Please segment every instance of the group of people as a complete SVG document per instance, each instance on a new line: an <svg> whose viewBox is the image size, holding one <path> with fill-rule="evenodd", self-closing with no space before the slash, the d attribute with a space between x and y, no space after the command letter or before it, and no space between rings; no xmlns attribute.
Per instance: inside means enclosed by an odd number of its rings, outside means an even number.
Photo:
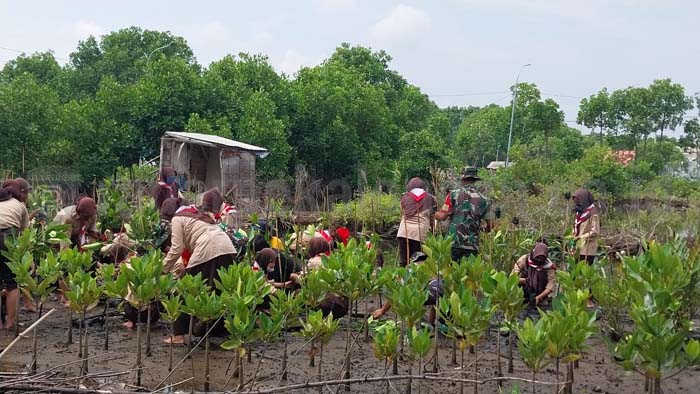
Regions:
<svg viewBox="0 0 700 394"><path fill-rule="evenodd" d="M441 208L438 210L434 197L427 193L425 181L419 178L414 178L409 181L401 200L401 220L397 235L400 264L404 266L410 263L418 264L427 257L421 252L422 246L430 230L434 228L433 221L449 221L448 233L452 238L451 260L457 261L468 256L479 254L479 237L482 232L489 232L494 228L495 210L491 201L476 187L480 178L475 167L467 167L462 171L460 187L449 192ZM524 302L536 305L546 304L556 289L556 265L549 257L549 247L544 241L536 243L530 252L520 257L514 264L512 273L518 275L519 283L523 290ZM591 264L595 261L598 250L598 238L600 234L600 219L592 193L585 189L578 189L572 196L575 205L573 233L576 245L573 251L579 258ZM437 278L433 278L428 285L429 295L425 305L428 309L428 321L433 324L436 316L433 306L437 297L442 296L442 284ZM373 313L373 318L379 318L391 308L391 304L387 303ZM589 307L594 306L589 299Z"/></svg>
<svg viewBox="0 0 700 394"><path fill-rule="evenodd" d="M227 203L217 188L204 192L198 205L186 203L177 181L177 173L173 168L165 167L160 170L158 182L153 186L152 194L160 215L160 223L154 244L164 253L163 273L171 272L175 278L200 274L214 291L219 269L234 263L241 257L241 247L250 247L254 255L253 269L263 271L273 291L295 292L303 283L303 273L299 257L307 260L307 270L315 270L322 266L323 257L331 254L338 243L347 243L351 231L343 227L304 236L293 245L302 249L292 248L292 255L288 255L279 239L268 235L266 226L261 226L260 233L247 245L237 245L229 232L225 231L228 215L236 209ZM452 237L452 257L455 261L478 253L480 232L489 232L494 226L495 215L491 201L475 185L480 179L475 168L467 167L462 174L460 187L450 191L439 210L435 198L428 192L425 181L419 178L411 179L401 200L402 217L397 234L400 265L419 264L427 257L420 251L428 234L434 227L434 221L449 221L449 233ZM68 225L68 235L73 246L79 247L96 240L108 243L101 251L111 262L126 264L140 252L126 234L120 233L109 240L97 230L97 204L91 197L84 197L57 213L54 222ZM542 241L515 263L512 271L519 275L526 301L538 304L546 302L555 289L555 265L549 258L549 247ZM33 216L26 207L30 186L26 179L5 180L0 188L0 251L4 248L4 238L20 232L29 226ZM600 223L592 194L581 188L573 196L576 207L574 230L581 258L592 263L597 253L596 239L600 232ZM7 310L3 328L13 327L17 321L17 284L5 258L0 252L0 286ZM332 313L337 319L348 313L349 300L329 292L318 307L326 314ZM156 303L138 310L126 302L125 312L127 328L145 321L148 309L152 307L151 319L158 319L160 306ZM183 344L190 327L190 317L184 314L174 323L174 336L165 340L171 344ZM426 304L431 306L442 293L441 282L434 278L429 285L431 296ZM392 305L388 302L372 314L377 318L387 312ZM435 308L428 308L429 319L435 319ZM59 283L60 288L65 291L65 284ZM266 308L269 300L259 307Z"/></svg>

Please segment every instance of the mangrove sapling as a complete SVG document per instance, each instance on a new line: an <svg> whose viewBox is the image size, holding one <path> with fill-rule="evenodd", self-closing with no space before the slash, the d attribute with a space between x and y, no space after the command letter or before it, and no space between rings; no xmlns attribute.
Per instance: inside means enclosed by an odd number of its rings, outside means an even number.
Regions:
<svg viewBox="0 0 700 394"><path fill-rule="evenodd" d="M374 261L366 261L364 255L358 252L358 248L365 248L364 242L358 243L352 238L347 246L332 254L325 261L325 269L319 270L321 277L328 287L328 291L333 291L347 299L350 307L357 300L365 297L372 287L371 282L374 265ZM346 341L346 355L344 365L344 378L349 380L351 371L351 342L350 342L353 320L352 313L348 313L348 321Z"/></svg>
<svg viewBox="0 0 700 394"><path fill-rule="evenodd" d="M536 324L528 317L518 331L518 348L524 363L532 371L532 393L536 393L536 374L542 370L548 363L546 357L547 353L548 339L549 332L545 319L539 319Z"/></svg>
<svg viewBox="0 0 700 394"><path fill-rule="evenodd" d="M5 250L1 253L7 258L10 269L14 265L20 276L16 281L19 290L27 285L24 280L29 277L33 261L33 254L36 243L37 235L37 230L33 228L28 228L15 236L11 236L5 237ZM14 321L14 329L15 337L19 336L19 321ZM18 315L20 302L19 294L16 298L16 303L15 307ZM28 262L28 264L24 264L23 261Z"/></svg>
<svg viewBox="0 0 700 394"><path fill-rule="evenodd" d="M421 376L423 375L423 370L422 363L423 359L428 353L432 345L432 342L430 330L426 328L419 330L415 327L411 327L408 333L408 338L411 360L418 358L418 369ZM409 384L407 392L411 393L411 380L409 380ZM419 382L418 389L418 394L421 394L421 386ZM412 372L409 369L409 376Z"/></svg>
<svg viewBox="0 0 700 394"><path fill-rule="evenodd" d="M552 312L543 315L549 332L548 343L548 355L555 360L557 380L557 391L559 384L559 369L561 360L568 364L567 373L567 389L571 388L574 377L573 363L581 358L582 353L586 346L586 340L596 332L595 315L587 306L589 295L588 290L567 291L554 299Z"/></svg>
<svg viewBox="0 0 700 394"><path fill-rule="evenodd" d="M209 322L217 318L222 314L225 307L222 302L221 297L212 292L205 286L205 291L196 296L186 295L184 304L187 306L187 309L192 311L194 317L201 321L204 325L205 329L205 333L209 331ZM204 371L205 375L204 392L208 392L210 388L209 359L210 340L209 335L205 334L205 361Z"/></svg>
<svg viewBox="0 0 700 394"><path fill-rule="evenodd" d="M261 339L264 344L263 350L260 356L253 376L251 380L251 384L248 392L250 392L254 389L257 377L266 351L271 342L278 338L283 329L284 321L289 315L281 311L281 313L273 313L269 316L263 313L259 313L258 317L260 336ZM279 294L284 294L284 292L279 292Z"/></svg>
<svg viewBox="0 0 700 394"><path fill-rule="evenodd" d="M72 310L82 314L81 327L85 330L80 332L80 341L82 348L81 357L83 361L81 364L81 376L88 373L88 356L89 358L88 344L87 327L85 323L85 316L87 311L97 305L102 293L102 287L98 285L97 281L89 272L76 272L69 275L68 280L69 291L65 294L70 302L70 306Z"/></svg>
<svg viewBox="0 0 700 394"><path fill-rule="evenodd" d="M290 317L294 317L300 314L303 304L304 299L303 288L301 293L289 293L282 291L278 291L271 297L270 308L270 314L272 320L280 319L281 323L281 327L284 345L282 359L282 379L286 381L287 375L287 362L288 356L287 333L289 325Z"/></svg>
<svg viewBox="0 0 700 394"><path fill-rule="evenodd" d="M395 321L389 320L375 328L373 349L375 357L385 363L385 371L387 370L389 365L397 355L398 351L398 343L400 335L399 329ZM390 383L388 379L386 382L386 391L388 394Z"/></svg>
<svg viewBox="0 0 700 394"><path fill-rule="evenodd" d="M243 360L246 354L245 345L255 340L261 334L256 328L256 308L271 291L271 286L266 285L266 280L262 272L254 272L249 264L241 263L218 269L219 279L215 281L216 288L221 292L222 302L226 307L225 316L225 325L229 335L229 339L220 345L223 349L236 351L235 357L238 368L234 372L239 378L239 390L244 387Z"/></svg>
<svg viewBox="0 0 700 394"><path fill-rule="evenodd" d="M170 334L171 338L174 337L174 325L175 321L179 318L182 312L182 302L181 298L179 294L173 294L168 297L164 298L162 302L163 308L164 309L161 313L165 320L168 320L170 323ZM173 362L173 346L169 346L169 350L168 373L172 372Z"/></svg>
<svg viewBox="0 0 700 394"><path fill-rule="evenodd" d="M428 258L422 265L424 265L431 278L436 278L437 282L442 282L442 277L441 270L449 266L451 262L451 250L452 240L451 236L445 237L430 234L427 238L423 247L424 252L427 254ZM439 367L439 350L438 342L439 332L438 328L439 324L436 322L434 339L433 372L437 374ZM436 312L440 310L441 297L437 297L435 306Z"/></svg>
<svg viewBox="0 0 700 394"><path fill-rule="evenodd" d="M404 341L404 333L411 332L418 321L424 316L425 310L425 304L428 298L426 287L427 281L424 274L419 276L417 272L416 275L402 275L406 279L400 283L395 281L396 285L391 286L391 291L389 297L393 310L399 317L402 322L401 331L401 341ZM409 378L407 393L411 391L412 382ZM412 371L412 363L413 359L411 358L409 364L409 376ZM398 268L399 273L406 271L405 268ZM415 271L421 272L420 266Z"/></svg>
<svg viewBox="0 0 700 394"><path fill-rule="evenodd" d="M503 377L501 362L501 337L500 332L507 330L508 334L508 373L513 373L513 353L512 334L518 316L524 308L523 299L523 291L519 284L519 276L514 274L509 275L502 271L499 271L486 278L482 281L482 285L483 291L491 297L493 305L502 312L503 318L498 321L499 335L497 335L497 377Z"/></svg>
<svg viewBox="0 0 700 394"><path fill-rule="evenodd" d="M17 282L27 284L22 289L26 297L31 298L35 296L39 298L39 312L38 319L40 319L42 314L44 304L50 295L55 289L54 285L60 276L60 263L53 252L49 252L44 259L40 261L36 271L36 279L30 275L31 265L31 256L27 253L21 263L22 267L18 269L14 266L14 262L10 262L8 265L15 275ZM30 370L32 374L36 373L38 359L37 354L37 330L35 329L33 333L33 341L32 345L33 351L33 355Z"/></svg>
<svg viewBox="0 0 700 394"><path fill-rule="evenodd" d="M72 273L88 271L93 262L90 254L81 252L75 248L68 248L60 251L58 257L61 264L61 278L59 279L59 283L65 283ZM74 309L69 306L67 309L67 321L68 325L67 334L67 344L70 345L73 343L72 332L72 320ZM82 346L79 351L82 352Z"/></svg>
<svg viewBox="0 0 700 394"><path fill-rule="evenodd" d="M103 285L103 291L107 298L104 314L105 336L105 341L104 350L109 350L109 330L108 311L111 298L124 299L127 294L128 285L126 275L117 275L115 266L112 264L103 264L98 271L98 276L101 280Z"/></svg>
<svg viewBox="0 0 700 394"><path fill-rule="evenodd" d="M155 205L155 202L152 197L145 197L140 203L139 207L133 214L129 222L124 224L124 228L130 240L134 242L135 246L145 248L153 247L154 237L157 232L159 224L159 213Z"/></svg>
<svg viewBox="0 0 700 394"><path fill-rule="evenodd" d="M685 298L692 293L687 291L687 286L698 286L690 281L695 272L685 270L689 265L683 262L680 254L669 245L660 246L653 242L648 245L647 252L634 258L623 258L626 277L630 278L631 302L629 314L634 324L634 331L614 347L616 358L626 370L639 370L650 379L649 391L654 394L659 394L663 380L697 362L697 345L687 339L691 322L678 313L686 302L694 302Z"/></svg>
<svg viewBox="0 0 700 394"><path fill-rule="evenodd" d="M302 276L302 282L300 296L307 308L307 310L316 310L327 294L327 284L321 279L320 270L313 270ZM309 352L309 367L315 367L315 338L312 338L311 348ZM286 379L286 354L283 359L285 366L283 369L284 373L284 379ZM286 335L285 337L285 344L286 342Z"/></svg>
<svg viewBox="0 0 700 394"><path fill-rule="evenodd" d="M475 348L484 336L488 328L495 308L491 304L491 300L489 296L484 296L479 300L473 293L473 291L465 286L461 286L457 291L451 293L446 301L441 304L440 314L445 320L449 330L449 335L454 339L458 341L458 346L461 352L461 367L463 375L464 373L464 351L469 346L473 346L475 350L474 363L473 365L475 376L478 371L478 354ZM478 394L478 383L474 382L474 393ZM463 393L464 386L464 382L460 382L460 393ZM478 380L478 374L474 380Z"/></svg>
<svg viewBox="0 0 700 394"><path fill-rule="evenodd" d="M302 329L299 333L299 335L308 340L316 340L319 344L319 358L317 374L318 381L322 381L323 346L330 341L332 336L337 330L339 326L339 320L333 319L332 313L325 318L323 317L323 313L320 309L309 313L307 316L305 321L300 319ZM322 392L322 387L319 387L319 392Z"/></svg>
<svg viewBox="0 0 700 394"><path fill-rule="evenodd" d="M146 307L150 311L150 304L156 297L159 292L160 278L162 267L162 261L160 258L160 251L152 251L148 255L139 257L132 258L128 263L121 266L120 272L126 275L130 293L127 297L127 301L137 310L137 349L136 358L137 380L136 382L137 386L141 386L142 372L143 367L142 360L141 313Z"/></svg>
<svg viewBox="0 0 700 394"><path fill-rule="evenodd" d="M183 300L188 295L196 296L201 293L206 285L201 273L196 274L198 275L185 275L178 280L175 287ZM189 310L184 304L182 307L182 313L189 315L189 322L187 343L188 350L191 350L193 325L194 318L191 310Z"/></svg>

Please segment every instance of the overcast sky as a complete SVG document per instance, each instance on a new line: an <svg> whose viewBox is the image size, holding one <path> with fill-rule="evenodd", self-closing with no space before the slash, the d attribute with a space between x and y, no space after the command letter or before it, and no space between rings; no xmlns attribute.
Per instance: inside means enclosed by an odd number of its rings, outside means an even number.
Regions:
<svg viewBox="0 0 700 394"><path fill-rule="evenodd" d="M605 87L612 90L633 85L647 86L654 79L669 77L685 86L688 95L700 91L700 48L697 44L700 2L691 0L476 0L391 1L371 0L204 1L128 0L114 1L62 0L0 0L0 64L18 55L14 50L30 52L52 50L60 61L65 60L81 39L134 25L147 29L168 30L187 39L201 65L207 65L229 53L249 52L266 54L277 69L291 75L302 66L315 65L328 57L342 41L385 50L394 58L391 66L442 106L461 105L508 104L508 87L513 84L521 64L532 63L521 75L521 81L536 83L544 94L557 100L566 113L566 120L575 121L580 97L587 96Z"/></svg>

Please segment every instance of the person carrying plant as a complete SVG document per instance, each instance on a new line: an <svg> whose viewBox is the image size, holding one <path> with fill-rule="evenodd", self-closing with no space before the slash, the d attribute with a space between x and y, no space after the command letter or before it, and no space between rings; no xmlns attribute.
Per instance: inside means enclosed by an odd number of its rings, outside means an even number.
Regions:
<svg viewBox="0 0 700 394"><path fill-rule="evenodd" d="M414 177L407 183L406 192L402 195L400 203L401 207L401 220L397 235L399 251L399 261L402 266L406 266L411 256L415 253L421 251L422 245L431 227L431 222L430 217L435 207L435 199L425 190L426 186L424 180L418 177Z"/></svg>
<svg viewBox="0 0 700 394"><path fill-rule="evenodd" d="M96 226L97 218L97 206L95 201L89 197L83 197L74 205L66 207L57 213L53 221L58 224L70 225L70 230L69 237L73 245L80 247L89 243L89 239L102 239L101 235L98 231Z"/></svg>
<svg viewBox="0 0 700 394"><path fill-rule="evenodd" d="M457 261L464 257L478 254L479 235L482 230L482 224L484 224L483 229L488 233L494 226L495 217L489 200L475 188L475 183L481 179L477 174L477 169L473 167L465 167L461 177L461 187L448 193L443 206L435 215L435 219L443 221L450 218L449 234L453 237L452 252L452 260Z"/></svg>
<svg viewBox="0 0 700 394"><path fill-rule="evenodd" d="M600 235L600 219L597 208L595 205L594 198L591 192L585 189L579 189L572 195L575 206L575 219L573 231L580 260L584 260L589 264L593 264L596 258L598 249L598 238Z"/></svg>
<svg viewBox="0 0 700 394"><path fill-rule="evenodd" d="M183 197L180 192L178 183L177 182L177 173L175 169L171 167L164 167L160 170L158 182L152 187L151 194L155 201L157 209L160 209L163 203L169 198L182 199Z"/></svg>
<svg viewBox="0 0 700 394"><path fill-rule="evenodd" d="M4 181L0 187L0 291L5 298L5 305L7 309L6 318L4 324L0 321L0 329L10 329L14 327L17 322L17 303L19 295L18 285L15 280L15 276L7 264L7 259L2 255L2 251L6 249L4 238L18 234L29 226L29 214L27 210L26 203L29 192L29 185L26 180L19 178Z"/></svg>
<svg viewBox="0 0 700 394"><path fill-rule="evenodd" d="M218 269L228 266L234 262L236 250L227 234L217 225L213 213L208 210L191 206L180 208L172 219L171 224L172 235L170 248L164 260L163 272L175 272L180 276L201 274L209 286L217 292L214 281L218 279ZM164 341L170 344L182 344L186 342L184 336L189 330L189 324L190 316L184 314L174 323L174 336ZM220 194L215 189L204 193L202 205L205 209L214 206ZM175 267L185 250L191 252L185 267Z"/></svg>
<svg viewBox="0 0 700 394"><path fill-rule="evenodd" d="M554 292L556 285L556 266L548 257L549 251L548 246L541 242L536 244L531 252L520 257L515 264L512 271L513 274L519 275L520 281L520 285L523 287L524 299L525 304L529 302L538 305L549 302L549 296Z"/></svg>

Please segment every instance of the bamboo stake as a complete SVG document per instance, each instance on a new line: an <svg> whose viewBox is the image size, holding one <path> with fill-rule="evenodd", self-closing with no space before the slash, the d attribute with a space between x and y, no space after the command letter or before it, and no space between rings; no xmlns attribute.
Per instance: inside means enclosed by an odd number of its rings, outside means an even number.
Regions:
<svg viewBox="0 0 700 394"><path fill-rule="evenodd" d="M28 333L35 329L38 325L52 314L57 309L52 309L46 314L40 318L34 323L13 340L0 354L0 359L13 347L14 347L19 340L26 337L27 333Z"/></svg>

